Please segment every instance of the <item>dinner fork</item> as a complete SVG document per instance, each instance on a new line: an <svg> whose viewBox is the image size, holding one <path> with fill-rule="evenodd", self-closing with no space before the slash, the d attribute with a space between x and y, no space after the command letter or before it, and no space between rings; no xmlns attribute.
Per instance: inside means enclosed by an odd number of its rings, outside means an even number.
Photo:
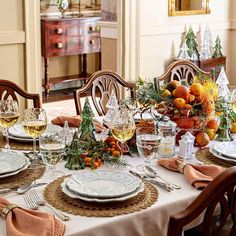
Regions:
<svg viewBox="0 0 236 236"><path fill-rule="evenodd" d="M25 202L28 208L35 210L37 210L39 207L32 199L30 195L28 194L27 194L23 196Z"/></svg>
<svg viewBox="0 0 236 236"><path fill-rule="evenodd" d="M32 190L28 192L29 198L33 200L34 203L38 206L46 206L52 210L61 220L66 221L70 220L70 218L66 215L62 213L53 207L45 201L39 197L39 196L36 191L37 190Z"/></svg>

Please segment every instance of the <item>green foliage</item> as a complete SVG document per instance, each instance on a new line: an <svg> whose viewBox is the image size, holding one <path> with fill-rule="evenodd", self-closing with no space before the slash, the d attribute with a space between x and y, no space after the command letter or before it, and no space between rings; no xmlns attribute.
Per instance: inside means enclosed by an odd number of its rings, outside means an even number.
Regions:
<svg viewBox="0 0 236 236"><path fill-rule="evenodd" d="M136 83L137 87L136 88L136 98L139 103L146 108L150 107L150 106L162 101L163 101L163 98L161 96L161 92L156 90L154 83L155 82L145 81L139 77Z"/></svg>

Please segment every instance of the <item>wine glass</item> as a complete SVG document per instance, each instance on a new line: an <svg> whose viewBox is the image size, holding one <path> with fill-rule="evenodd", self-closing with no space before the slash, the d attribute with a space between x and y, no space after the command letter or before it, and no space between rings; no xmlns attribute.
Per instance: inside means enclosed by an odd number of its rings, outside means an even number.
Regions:
<svg viewBox="0 0 236 236"><path fill-rule="evenodd" d="M158 156L158 149L160 145L161 141L161 135L157 134L155 128L156 127L140 127L136 129L136 143L139 155L143 158L145 159L144 164L140 165L139 164L136 168L141 171L143 171L145 165L150 165L153 158L157 158Z"/></svg>
<svg viewBox="0 0 236 236"><path fill-rule="evenodd" d="M37 160L36 149L36 138L37 138L42 134L43 134L47 126L47 119L45 110L44 110L40 108L29 108L31 109L26 109L24 112L23 123L23 127L26 133L33 138L33 158L31 158Z"/></svg>
<svg viewBox="0 0 236 236"><path fill-rule="evenodd" d="M110 122L110 127L112 134L121 144L121 159L123 156L123 148L125 144L125 142L132 138L133 134L134 136L135 128L135 124L133 116L133 112L127 109L122 109L117 111L111 123Z"/></svg>
<svg viewBox="0 0 236 236"><path fill-rule="evenodd" d="M1 100L0 103L0 126L4 128L4 132L6 136L6 144L3 150L6 151L10 151L9 136L9 134L8 129L16 124L19 118L19 115L18 104L16 100Z"/></svg>
<svg viewBox="0 0 236 236"><path fill-rule="evenodd" d="M39 143L40 153L42 157L44 163L47 165L48 169L49 177L55 178L60 176L64 174L63 172L56 170L56 169L55 165L62 159L65 153L66 144L65 141L66 141L64 136L61 132L55 133L56 132L51 132L44 135L39 138Z"/></svg>

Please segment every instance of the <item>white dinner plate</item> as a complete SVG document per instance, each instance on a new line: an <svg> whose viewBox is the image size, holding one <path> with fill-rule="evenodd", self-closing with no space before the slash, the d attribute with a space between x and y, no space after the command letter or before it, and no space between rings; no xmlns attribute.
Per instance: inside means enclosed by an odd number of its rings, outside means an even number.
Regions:
<svg viewBox="0 0 236 236"><path fill-rule="evenodd" d="M67 182L69 178L67 180L66 178L62 184L61 183L62 192L71 198L75 199L79 199L84 201L93 202L105 203L109 202L113 202L124 201L129 199L138 195L139 193L144 191L144 185L141 181L141 183L139 187L136 191L132 193L122 197L112 198L91 198L82 196L79 194L69 189L67 185Z"/></svg>
<svg viewBox="0 0 236 236"><path fill-rule="evenodd" d="M0 152L0 175L8 173L13 172L21 168L25 165L26 161L25 159L18 155L14 153L15 154L8 152Z"/></svg>
<svg viewBox="0 0 236 236"><path fill-rule="evenodd" d="M139 188L140 184L140 179L134 176L124 172L120 172L112 170L98 170L94 171L90 170L86 170L72 175L68 181L67 184L70 189L76 192L82 196L88 197L105 198L115 198L127 195L134 192Z"/></svg>
<svg viewBox="0 0 236 236"><path fill-rule="evenodd" d="M236 142L218 142L213 145L213 149L224 156L228 157L232 159L235 159L236 161Z"/></svg>
<svg viewBox="0 0 236 236"><path fill-rule="evenodd" d="M16 171L0 175L0 179L3 178L15 175L21 172L22 171L27 169L31 163L29 159L27 157L23 157L21 158L25 159L26 162L24 166Z"/></svg>
<svg viewBox="0 0 236 236"><path fill-rule="evenodd" d="M235 165L236 164L236 160L232 159L233 158L228 158L222 155L216 151L215 151L213 147L210 147L209 150L216 158L223 160L231 164Z"/></svg>
<svg viewBox="0 0 236 236"><path fill-rule="evenodd" d="M12 139L12 137L19 138L22 140L22 139L27 140L32 140L32 137L31 137L25 132L23 127L22 124L17 124L13 126L14 127L9 128L9 135ZM62 127L58 126L59 125L48 124L46 129L44 133L47 134L45 133L54 132L58 132L62 130Z"/></svg>

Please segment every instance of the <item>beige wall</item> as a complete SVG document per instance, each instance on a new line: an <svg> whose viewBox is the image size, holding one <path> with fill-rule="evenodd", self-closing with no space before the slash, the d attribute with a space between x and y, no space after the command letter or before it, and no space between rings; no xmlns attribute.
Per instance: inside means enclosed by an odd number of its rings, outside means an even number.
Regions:
<svg viewBox="0 0 236 236"><path fill-rule="evenodd" d="M0 61L0 78L9 80L13 81L21 86L25 89L25 70L24 65L25 67L24 61L25 57L24 44L25 41L24 36L24 27L23 4L23 0L10 0L6 1L1 1L0 16L0 56L1 54Z"/></svg>
<svg viewBox="0 0 236 236"><path fill-rule="evenodd" d="M151 78L158 75L161 75L168 64L177 56L182 42L183 33L191 24L199 40L201 30L204 30L206 24L208 24L212 32L213 39L215 40L216 36L219 35L222 41L223 52L227 57L227 72L232 83L236 83L232 79L236 77L236 68L233 63L232 59L236 57L236 47L232 40L236 38L235 25L233 30L231 30L231 17L236 15L235 2L234 0L218 0L210 1L211 15L180 16L176 17L168 17L168 1L158 0L149 0L148 5L145 0L141 0L140 13L140 75L145 78ZM234 10L232 10L234 4Z"/></svg>
<svg viewBox="0 0 236 236"><path fill-rule="evenodd" d="M102 38L102 69L109 69L115 71L117 71L117 41L116 39L106 38Z"/></svg>

